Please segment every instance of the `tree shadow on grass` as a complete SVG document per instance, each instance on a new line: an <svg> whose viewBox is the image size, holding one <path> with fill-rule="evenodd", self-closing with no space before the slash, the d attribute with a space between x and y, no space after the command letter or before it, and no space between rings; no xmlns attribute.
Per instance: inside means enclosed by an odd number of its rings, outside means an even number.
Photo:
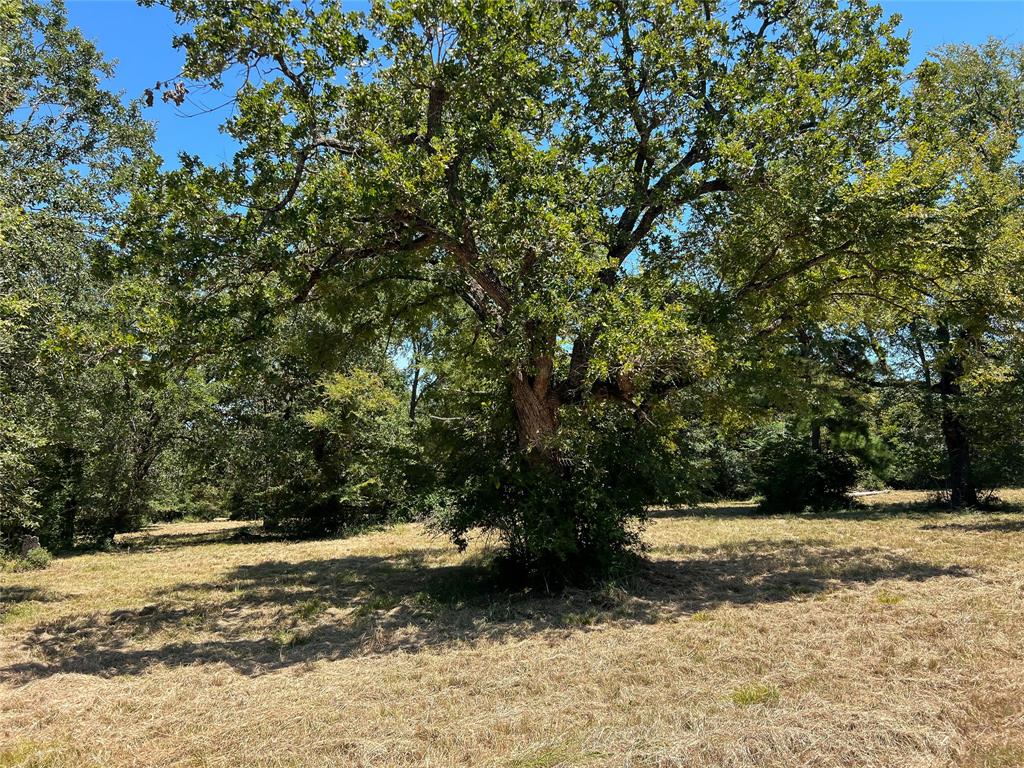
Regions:
<svg viewBox="0 0 1024 768"><path fill-rule="evenodd" d="M719 505L671 506L651 510L650 517L663 519L681 518L731 519L748 518L793 518L811 520L834 520L855 522L900 519L919 519L947 516L952 518L978 514L978 509L958 509L943 505L933 500L925 500L884 504L876 503L868 504L854 500L849 507L815 512L760 512L755 502L735 502ZM991 510L984 510L993 514L1014 513L1024 513L1024 506L1010 502L998 502Z"/></svg>
<svg viewBox="0 0 1024 768"><path fill-rule="evenodd" d="M261 527L250 521L241 521L212 530L204 529L192 531L180 531L180 526L166 525L157 525L148 527L136 532L118 535L114 548L118 551L161 551L186 547L216 544L234 544L260 542L275 540L280 538L264 532Z"/></svg>
<svg viewBox="0 0 1024 768"><path fill-rule="evenodd" d="M47 589L21 585L1 585L0 590L0 614L4 607L25 602L56 602L62 598L59 594Z"/></svg>
<svg viewBox="0 0 1024 768"><path fill-rule="evenodd" d="M156 552L188 547L221 544L242 544L276 542L290 542L340 539L382 530L388 526L384 523L376 522L355 525L322 535L290 535L284 532L268 531L260 521L225 521L223 527L211 530L207 526L194 531L181 531L182 523L158 524L149 526L135 532L118 534L113 551ZM96 550L83 547L72 551L68 554L90 554Z"/></svg>
<svg viewBox="0 0 1024 768"><path fill-rule="evenodd" d="M1024 533L1024 519L1010 520L1000 519L1000 520L965 523L950 523L922 525L921 530L938 531L950 531L967 532L988 533L992 532L999 533Z"/></svg>
<svg viewBox="0 0 1024 768"><path fill-rule="evenodd" d="M196 523L197 530L180 530L193 523L178 522L150 524L136 531L118 533L112 545L109 541L78 541L73 548L57 547L52 551L62 559L67 559L104 553L160 552L175 549L206 545L255 543L272 541L289 540L282 536L264 531L261 524L255 521L228 521L228 525L211 530L208 523Z"/></svg>
<svg viewBox="0 0 1024 768"><path fill-rule="evenodd" d="M543 631L581 631L602 624L652 624L720 606L777 603L842 587L893 579L917 581L939 577L964 577L970 574L960 567L941 568L877 548L837 548L824 541L749 541L742 546L688 550L684 559L646 561L629 579L598 589L568 591L555 595L500 590L485 564L437 565L429 549L391 557L353 556L288 563L272 561L238 567L221 580L208 583L185 583L156 596L160 602L144 607L35 625L22 642L32 660L0 668L0 680L18 683L66 672L109 677L141 674L154 667L181 667L202 664L226 664L242 674L253 675L310 662L399 651L416 652L490 640L518 639Z"/></svg>

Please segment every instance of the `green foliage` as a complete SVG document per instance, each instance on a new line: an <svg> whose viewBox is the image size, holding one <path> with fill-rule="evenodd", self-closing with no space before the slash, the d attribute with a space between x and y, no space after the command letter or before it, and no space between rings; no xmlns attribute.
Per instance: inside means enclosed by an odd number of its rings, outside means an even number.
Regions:
<svg viewBox="0 0 1024 768"><path fill-rule="evenodd" d="M42 547L35 547L28 552L24 558L25 563L32 569L43 569L47 567L52 560L52 556L49 551Z"/></svg>
<svg viewBox="0 0 1024 768"><path fill-rule="evenodd" d="M841 507L850 503L849 493L857 482L857 465L850 456L829 448L814 450L806 440L800 440L787 433L783 433L763 446L756 470L755 488L762 497L759 507L763 512L784 512L825 511Z"/></svg>
<svg viewBox="0 0 1024 768"><path fill-rule="evenodd" d="M261 518L269 529L292 535L323 535L413 516L424 482L418 471L422 456L408 418L407 392L399 375L389 361L369 366L354 363L343 371L317 373L309 367L310 360L278 356L265 371L249 370L241 381L224 384L216 414L195 429L197 439L204 444L189 461L208 469L199 486L222 486L221 509L239 518Z"/></svg>
<svg viewBox="0 0 1024 768"><path fill-rule="evenodd" d="M0 187L0 395L0 536L12 539L27 529L37 532L49 547L70 547L79 539L102 540L142 522L152 490L154 462L189 409L183 403L197 391L195 374L170 371L158 357L170 343L172 324L158 284L143 275L125 275L114 237L126 197L150 161L150 130L135 104L126 104L100 84L113 70L89 41L68 25L62 3L23 2L0 28L0 93L0 174L7 182Z"/></svg>
<svg viewBox="0 0 1024 768"><path fill-rule="evenodd" d="M0 570L17 572L47 569L53 558L50 552L46 549L42 547L35 547L27 552L23 557L9 557L0 559Z"/></svg>
<svg viewBox="0 0 1024 768"><path fill-rule="evenodd" d="M916 294L900 314L904 326L896 334L915 372L927 392L922 401L926 412L936 420L945 446L945 484L953 505L975 504L979 487L1019 477L1019 464L1010 445L1019 440L1019 411L1003 398L1018 387L1019 369L1014 370L1011 350L1017 345L1024 322L1022 236L1024 229L1024 167L1019 156L1024 132L1024 47L1013 48L994 40L980 47L947 47L939 50L918 68L916 85L909 103L908 150L919 156L942 154L936 183L941 190L914 251L917 262ZM1007 407L1003 428L996 413ZM922 441L909 441L919 451Z"/></svg>
<svg viewBox="0 0 1024 768"><path fill-rule="evenodd" d="M637 541L632 526L646 502L673 495L649 478L667 441L669 477L693 462L679 458L684 428L659 416L664 434L636 426L681 389L708 392L725 366L742 356L743 340L802 311L819 319L831 313L828 286L871 277L854 252L890 245L906 222L899 208L922 194L891 142L908 42L867 2L733 5L659 0L553 4L539 0L497 0L480 6L401 0L373 4L368 13L346 13L336 1L300 8L282 0L234 5L204 0L166 0L188 32L180 37L188 77L222 86L243 68L248 74L225 129L241 146L232 163L213 168L191 157L132 203L139 249L210 328L224 329L229 317L263 336L268 316L311 301L337 317L365 316L372 305L377 338L460 323L427 358L439 387L454 386L441 375L440 354L474 370L473 387L488 393L492 419L455 455L457 468L474 467L454 484L445 526L458 538L478 525L500 531L512 557L528 571L606 567ZM311 470L301 469L279 487L281 496L344 505L351 491L329 500ZM471 409L429 413L439 419L476 418ZM348 455L358 478L363 458Z"/></svg>
<svg viewBox="0 0 1024 768"><path fill-rule="evenodd" d="M469 533L479 529L497 534L505 546L505 555L498 560L507 577L553 587L572 581L585 581L627 566L641 547L640 535L649 503L699 498L689 434L678 423L677 410L664 406L642 415L629 413L612 403L595 404L589 412L561 425L558 444L548 448L558 459L554 462L517 450L513 415L501 407L502 400L487 399L479 410L466 412L457 419L436 421L426 437L441 475L442 486L453 492L436 503L430 522L465 547Z"/></svg>
<svg viewBox="0 0 1024 768"><path fill-rule="evenodd" d="M916 70L913 91L902 89L908 42L867 0L794 3L642 0L551 3L544 0L489 0L485 4L391 0L351 13L338 2L165 0L183 27L184 77L235 92L225 130L239 146L232 161L213 167L186 153L175 170L161 171L138 107L101 88L111 66L67 21L60 3L4 5L0 57L0 256L0 536L35 530L51 548L105 540L150 520L231 513L289 535L321 535L399 519L426 518L461 545L477 530L497 534L510 573L550 584L608 573L637 553L647 505L761 492L765 510L824 509L843 504L853 483L952 487L969 503L977 488L1023 478L1024 199L1020 155L1024 108L1021 50L998 43L938 51Z"/></svg>
<svg viewBox="0 0 1024 768"><path fill-rule="evenodd" d="M886 446L889 458L883 470L883 478L891 487L939 490L944 485L946 475L945 456L934 397L916 387L894 387L884 392L877 413L876 433Z"/></svg>
<svg viewBox="0 0 1024 768"><path fill-rule="evenodd" d="M989 347L987 364L968 375L964 384L963 419L969 427L973 449L972 462L973 479L979 490L990 491L1001 486L1019 486L1024 484L1024 451L1020 448L1024 442L1024 364L1020 349L997 348L993 345Z"/></svg>
<svg viewBox="0 0 1024 768"><path fill-rule="evenodd" d="M320 383L322 394L315 408L299 414L298 440L308 448L308 453L295 459L301 464L288 468L289 477L280 484L269 487L245 503L263 506L262 515L267 528L295 534L327 534L368 524L406 518L411 514L410 481L415 449L412 443L400 387L394 378L389 382L379 374L361 368L346 374L335 374Z"/></svg>
<svg viewBox="0 0 1024 768"><path fill-rule="evenodd" d="M456 486L455 503L442 507L433 518L434 525L451 535L463 547L469 532L478 528L498 533L507 550L501 562L506 576L518 581L528 577L549 586L561 585L567 580L592 577L624 564L624 555L639 548L639 522L645 517L644 502L652 498L650 484L664 478L652 478L647 464L636 461L644 453L631 446L620 452L616 461L607 455L610 444L594 447L594 454L583 458L576 454L572 468L533 463L515 451L493 456L474 451L473 463L457 467L462 483ZM637 436L625 430L608 435L609 441L625 437L624 445Z"/></svg>

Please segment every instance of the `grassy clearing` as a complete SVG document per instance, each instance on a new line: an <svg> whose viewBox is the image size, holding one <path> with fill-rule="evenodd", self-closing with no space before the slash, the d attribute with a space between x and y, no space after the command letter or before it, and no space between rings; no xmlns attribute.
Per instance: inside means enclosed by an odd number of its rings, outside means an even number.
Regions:
<svg viewBox="0 0 1024 768"><path fill-rule="evenodd" d="M482 567L486 542L463 554L413 524L343 540L288 543L247 535L234 523L186 523L158 527L120 541L126 551L57 559L46 571L0 574L0 766L823 766L1024 766L1024 492L1006 492L1019 507L991 514L947 514L916 506L922 495L869 496L863 509L826 518L758 517L744 504L659 511L647 530L651 565L626 582L548 597L494 591Z"/></svg>

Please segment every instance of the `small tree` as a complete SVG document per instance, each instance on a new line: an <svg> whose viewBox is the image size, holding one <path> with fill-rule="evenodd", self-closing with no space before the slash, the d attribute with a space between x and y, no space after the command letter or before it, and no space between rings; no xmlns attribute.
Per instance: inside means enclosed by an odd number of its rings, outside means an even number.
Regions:
<svg viewBox="0 0 1024 768"><path fill-rule="evenodd" d="M784 512L825 511L841 507L851 502L849 494L857 481L857 465L849 455L831 448L815 448L805 439L784 434L766 442L762 447L755 471L755 488L762 497L759 508L767 512Z"/></svg>

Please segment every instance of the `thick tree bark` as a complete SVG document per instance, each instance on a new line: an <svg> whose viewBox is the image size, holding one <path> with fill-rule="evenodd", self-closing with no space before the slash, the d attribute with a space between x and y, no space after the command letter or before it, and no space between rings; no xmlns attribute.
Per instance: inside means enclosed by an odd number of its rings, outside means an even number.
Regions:
<svg viewBox="0 0 1024 768"><path fill-rule="evenodd" d="M558 400L551 390L549 380L541 377L530 377L523 369L518 369L511 376L511 391L517 422L517 430L520 445L534 461L554 459L549 442L558 429Z"/></svg>
<svg viewBox="0 0 1024 768"><path fill-rule="evenodd" d="M942 421L941 426L947 454L949 473L950 503L954 507L974 506L977 502L977 491L974 485L971 470L971 453L969 436L966 425L957 408L958 402L962 393L960 379L963 373L963 364L960 358L951 354L945 360L940 368L939 388L942 411Z"/></svg>

